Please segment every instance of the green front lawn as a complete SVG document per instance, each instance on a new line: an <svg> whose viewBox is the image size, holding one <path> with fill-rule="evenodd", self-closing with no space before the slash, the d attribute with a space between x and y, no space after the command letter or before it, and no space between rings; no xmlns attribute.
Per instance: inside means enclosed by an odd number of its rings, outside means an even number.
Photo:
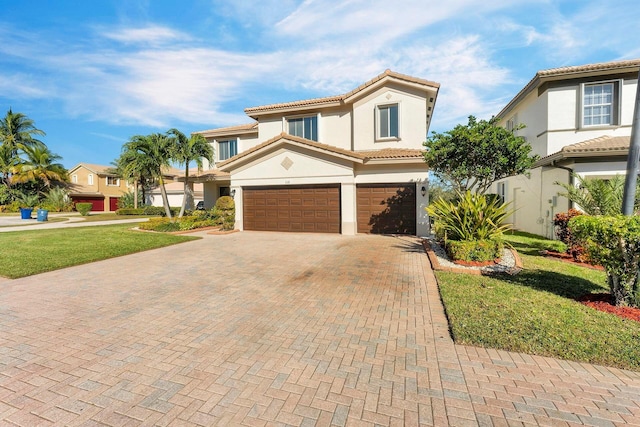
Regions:
<svg viewBox="0 0 640 427"><path fill-rule="evenodd" d="M0 259L0 276L11 278L18 278L67 267L175 244L197 239L197 237L179 236L160 233L150 233L130 230L132 224L112 225L74 228L46 229L0 233L0 245L2 252Z"/></svg>
<svg viewBox="0 0 640 427"><path fill-rule="evenodd" d="M621 319L614 315L600 312L574 301L584 294L608 292L604 272L540 256L537 252L555 243L530 235L517 233L506 237L508 242L518 249L524 265L523 271L515 276L486 277L442 272L436 273L455 343L474 345L632 369L640 371L640 322Z"/></svg>

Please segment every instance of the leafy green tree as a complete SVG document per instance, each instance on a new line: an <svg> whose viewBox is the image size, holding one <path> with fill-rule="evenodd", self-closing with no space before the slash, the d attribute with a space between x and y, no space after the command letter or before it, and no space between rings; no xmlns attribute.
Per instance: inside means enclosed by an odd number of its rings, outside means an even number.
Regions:
<svg viewBox="0 0 640 427"><path fill-rule="evenodd" d="M473 116L469 116L468 125L456 125L452 130L442 133L434 132L423 145L426 149L424 157L432 172L441 180L450 182L456 191L463 193L467 190L471 190L484 194L495 180L524 173L531 168L538 157L530 154L532 149L525 139L502 127L497 125L497 119L493 118L489 120L478 120Z"/></svg>
<svg viewBox="0 0 640 427"><path fill-rule="evenodd" d="M172 154L170 138L166 134L155 133L147 136L139 135L133 136L123 147L123 153L127 153L127 159L129 162L125 167L124 171L125 176L133 176L141 171L147 171L159 184L167 218L171 219L172 217L164 181L163 170L170 167L171 156Z"/></svg>
<svg viewBox="0 0 640 427"><path fill-rule="evenodd" d="M585 179L578 175L573 174L574 178L578 180L578 186L559 182L554 183L564 188L566 192L560 194L579 206L586 214L593 215L617 215L621 214L623 200L624 184L625 178L621 175L616 175L610 179L590 178ZM637 182L635 206L636 212L640 207L640 187Z"/></svg>
<svg viewBox="0 0 640 427"><path fill-rule="evenodd" d="M183 202L178 217L183 217L186 208L187 200L193 200L193 196L189 182L189 166L191 162L195 162L199 172L203 166L203 159L207 159L208 162L212 163L214 153L212 147L203 136L199 134L195 134L188 138L181 132L177 129L173 128L166 133L173 139L172 148L172 159L185 167L184 190Z"/></svg>
<svg viewBox="0 0 640 427"><path fill-rule="evenodd" d="M10 186L10 178L12 169L20 162L19 156L19 152L25 148L43 143L35 137L46 135L43 131L35 127L35 122L22 113L13 113L11 107L4 117L0 119L0 171L2 182L6 187Z"/></svg>
<svg viewBox="0 0 640 427"><path fill-rule="evenodd" d="M62 183L68 181L68 174L66 169L62 164L58 162L62 157L52 152L45 144L39 142L34 144L21 147L26 158L21 162L12 168L12 182L21 183L32 181L38 183L42 183L41 191L46 191L51 188L52 183Z"/></svg>

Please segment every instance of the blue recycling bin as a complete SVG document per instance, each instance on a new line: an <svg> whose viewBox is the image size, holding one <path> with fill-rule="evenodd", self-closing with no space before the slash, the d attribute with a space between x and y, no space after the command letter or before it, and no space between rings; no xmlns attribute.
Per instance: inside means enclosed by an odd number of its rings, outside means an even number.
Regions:
<svg viewBox="0 0 640 427"><path fill-rule="evenodd" d="M31 219L31 216L33 208L20 208L21 218L22 219Z"/></svg>
<svg viewBox="0 0 640 427"><path fill-rule="evenodd" d="M41 222L44 221L48 221L48 210L42 209L38 209L37 212L37 221Z"/></svg>

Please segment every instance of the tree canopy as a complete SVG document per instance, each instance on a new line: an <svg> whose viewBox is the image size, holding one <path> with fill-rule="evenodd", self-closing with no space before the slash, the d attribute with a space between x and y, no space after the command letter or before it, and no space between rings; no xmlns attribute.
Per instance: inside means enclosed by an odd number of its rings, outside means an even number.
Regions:
<svg viewBox="0 0 640 427"><path fill-rule="evenodd" d="M525 173L537 161L537 156L531 154L532 148L523 137L517 136L511 131L498 125L496 117L489 120L478 120L473 116L469 116L467 125L459 124L449 131L442 133L434 132L423 145L426 149L424 156L426 162L435 176L444 181L451 183L454 189L462 193L470 189L482 194L486 192L494 181L511 176Z"/></svg>

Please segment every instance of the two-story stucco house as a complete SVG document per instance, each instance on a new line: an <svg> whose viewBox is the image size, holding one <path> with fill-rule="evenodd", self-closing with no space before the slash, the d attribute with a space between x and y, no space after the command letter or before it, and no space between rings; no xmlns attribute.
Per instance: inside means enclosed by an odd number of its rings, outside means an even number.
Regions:
<svg viewBox="0 0 640 427"><path fill-rule="evenodd" d="M81 163L73 167L69 172L69 176L71 181L70 188L70 196L74 203L83 202L93 203L92 211L96 212L111 211L116 211L117 207L118 198L131 189L126 182L111 172L112 167L85 163Z"/></svg>
<svg viewBox="0 0 640 427"><path fill-rule="evenodd" d="M572 173L585 178L608 178L618 174L625 174L640 64L640 59L577 66L565 67L539 71L534 77L497 115L501 125L511 129L522 123L527 127L516 131L518 135L524 136L540 157L529 176L510 177L493 184L491 191L499 194L516 209L511 221L517 229L553 238L553 218L556 213L565 212L571 207L566 197L557 196L564 190L554 182L572 183Z"/></svg>
<svg viewBox="0 0 640 427"><path fill-rule="evenodd" d="M244 125L198 132L213 144L216 158L215 165L197 176L196 180L204 183L205 206L210 208L221 195L233 195L236 203L236 228L243 230L301 231L340 233L349 235L357 233L390 233L423 235L428 233L428 220L424 208L427 204L428 170L421 153L428 131L439 88L437 83L404 75L389 70L347 93L335 96L247 108L245 112L254 122Z"/></svg>

